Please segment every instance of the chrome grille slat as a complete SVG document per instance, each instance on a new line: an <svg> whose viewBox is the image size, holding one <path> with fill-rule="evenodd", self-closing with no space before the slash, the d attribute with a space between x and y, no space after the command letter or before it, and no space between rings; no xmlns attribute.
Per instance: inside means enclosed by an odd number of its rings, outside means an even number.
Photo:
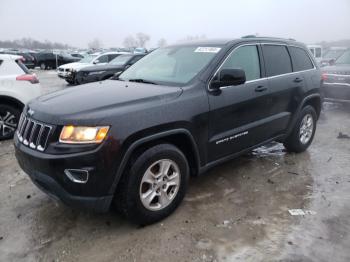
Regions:
<svg viewBox="0 0 350 262"><path fill-rule="evenodd" d="M17 131L16 133L19 141L26 146L39 151L43 151L46 149L49 138L51 134L52 126L39 122L28 117L22 114L20 120Z"/></svg>

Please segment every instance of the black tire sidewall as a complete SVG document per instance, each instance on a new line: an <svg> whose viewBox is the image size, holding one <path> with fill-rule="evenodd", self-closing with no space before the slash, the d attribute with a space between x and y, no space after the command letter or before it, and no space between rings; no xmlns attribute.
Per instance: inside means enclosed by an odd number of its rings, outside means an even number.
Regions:
<svg viewBox="0 0 350 262"><path fill-rule="evenodd" d="M12 106L5 104L0 104L0 112L4 111L8 111L12 114L15 115L17 123L18 124L21 112L20 111L20 110ZM3 137L1 133L0 135L0 140L2 140L11 139L13 136L15 132L13 132L13 134L6 136Z"/></svg>
<svg viewBox="0 0 350 262"><path fill-rule="evenodd" d="M146 151L137 158L130 170L126 193L127 194L126 201L128 218L137 223L144 225L154 223L168 216L176 209L183 199L187 189L189 174L189 169L186 157L184 155L179 149L174 146L166 144L161 144ZM180 187L176 196L170 204L162 210L152 211L145 208L141 201L139 190L141 181L146 170L155 162L162 159L169 159L175 162L179 167L181 176L180 179Z"/></svg>
<svg viewBox="0 0 350 262"><path fill-rule="evenodd" d="M317 122L317 115L315 109L311 106L305 106L301 111L298 119L296 123L290 136L285 143L286 148L290 151L295 152L302 152L306 150L309 147L313 140L315 135ZM303 118L308 114L312 115L313 121L313 130L312 135L309 141L305 144L301 143L300 138L300 130Z"/></svg>

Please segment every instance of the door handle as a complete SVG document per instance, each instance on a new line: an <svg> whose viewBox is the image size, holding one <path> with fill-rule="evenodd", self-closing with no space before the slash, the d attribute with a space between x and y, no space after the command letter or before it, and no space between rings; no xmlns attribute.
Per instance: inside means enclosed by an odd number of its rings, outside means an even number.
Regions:
<svg viewBox="0 0 350 262"><path fill-rule="evenodd" d="M303 81L304 80L298 77L294 79L295 84L296 83L299 83Z"/></svg>
<svg viewBox="0 0 350 262"><path fill-rule="evenodd" d="M258 86L255 88L255 92L262 92L267 90L267 88L263 86Z"/></svg>

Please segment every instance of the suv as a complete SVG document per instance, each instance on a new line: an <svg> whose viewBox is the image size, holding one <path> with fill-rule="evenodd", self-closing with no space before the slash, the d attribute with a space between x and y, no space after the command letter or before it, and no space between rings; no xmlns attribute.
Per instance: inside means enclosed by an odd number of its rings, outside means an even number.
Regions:
<svg viewBox="0 0 350 262"><path fill-rule="evenodd" d="M96 65L85 67L74 73L73 79L75 84L82 84L91 82L102 81L112 77L113 76L118 73L120 73L142 58L146 54L125 54L119 56L115 58L107 64L102 66Z"/></svg>
<svg viewBox="0 0 350 262"><path fill-rule="evenodd" d="M4 54L0 54L0 140L12 138L14 134L24 106L28 101L40 95L41 93L41 88L38 80L35 74L31 74L23 63L21 62L22 58L21 56Z"/></svg>
<svg viewBox="0 0 350 262"><path fill-rule="evenodd" d="M80 60L80 58L78 58L71 56L67 54L56 54L52 52L41 52L36 54L37 66L39 66L41 70L45 70L50 68L55 70L57 66L63 65L69 63L76 62Z"/></svg>
<svg viewBox="0 0 350 262"><path fill-rule="evenodd" d="M190 175L199 175L214 166L274 140L281 141L290 152L301 152L307 149L312 142L321 108L321 98L320 94L321 76L320 71L306 46L291 40L252 37L226 41L213 41L176 45L157 49L127 69L117 79L93 83L43 96L32 102L25 108L14 140L18 162L35 184L45 192L71 206L89 208L98 211L107 211L112 204L131 221L144 225L159 221L174 211L184 197Z"/></svg>
<svg viewBox="0 0 350 262"><path fill-rule="evenodd" d="M105 52L107 53L99 54L95 54L89 55L85 57L78 62L71 63L60 66L57 71L58 77L59 77L66 80L69 84L79 84L76 80L75 75L83 68L94 65L99 66L105 65L111 61L115 58L122 54L128 54L124 52Z"/></svg>

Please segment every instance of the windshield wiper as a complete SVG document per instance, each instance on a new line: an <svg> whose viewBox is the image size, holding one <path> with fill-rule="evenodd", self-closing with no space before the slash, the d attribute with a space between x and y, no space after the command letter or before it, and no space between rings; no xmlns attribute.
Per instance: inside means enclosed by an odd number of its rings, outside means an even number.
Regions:
<svg viewBox="0 0 350 262"><path fill-rule="evenodd" d="M157 83L147 80L139 78L135 78L137 79L129 79L128 81L132 82L136 82L141 83L150 84L157 85Z"/></svg>

